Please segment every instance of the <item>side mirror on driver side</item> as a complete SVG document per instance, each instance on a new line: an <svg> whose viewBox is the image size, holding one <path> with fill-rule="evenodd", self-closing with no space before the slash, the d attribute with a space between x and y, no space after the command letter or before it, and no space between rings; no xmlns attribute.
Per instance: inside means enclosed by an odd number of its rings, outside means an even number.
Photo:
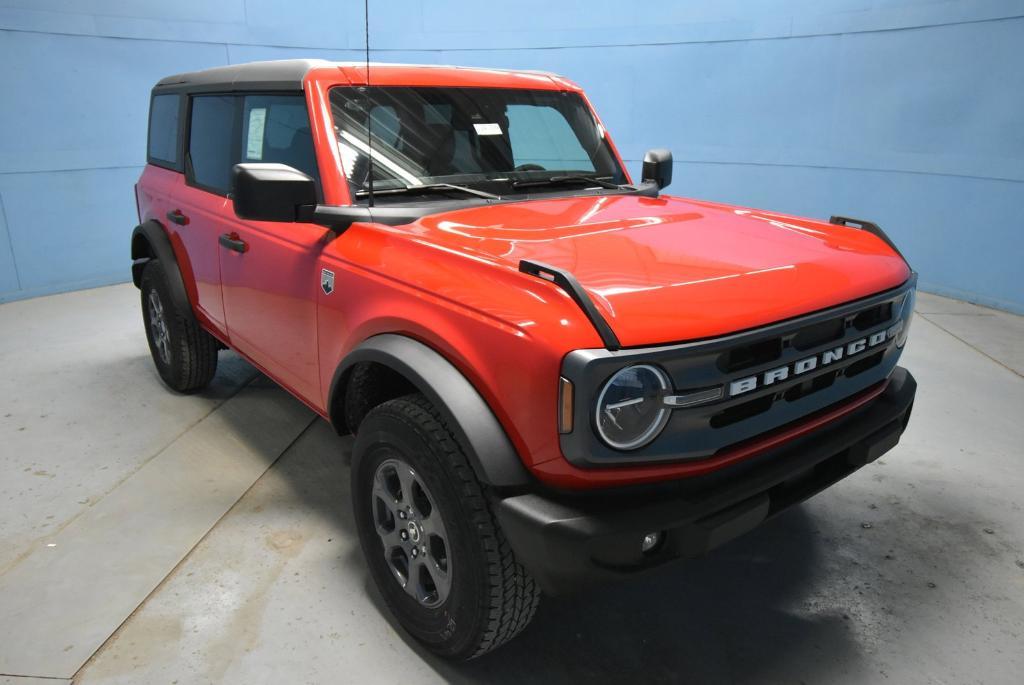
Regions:
<svg viewBox="0 0 1024 685"><path fill-rule="evenodd" d="M278 163L244 163L234 165L232 171L231 194L235 215L242 219L264 221L293 222L299 220L300 208L304 207L310 210L317 204L315 181L307 175L290 166Z"/></svg>

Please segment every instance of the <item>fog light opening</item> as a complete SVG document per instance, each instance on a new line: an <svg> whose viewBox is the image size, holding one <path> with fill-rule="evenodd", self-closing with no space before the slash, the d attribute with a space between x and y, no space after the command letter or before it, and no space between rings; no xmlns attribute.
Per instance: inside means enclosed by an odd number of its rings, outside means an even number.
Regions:
<svg viewBox="0 0 1024 685"><path fill-rule="evenodd" d="M656 532L651 532L644 535L641 542L641 551L645 554L651 554L658 550L662 543L665 536L664 531L658 531Z"/></svg>

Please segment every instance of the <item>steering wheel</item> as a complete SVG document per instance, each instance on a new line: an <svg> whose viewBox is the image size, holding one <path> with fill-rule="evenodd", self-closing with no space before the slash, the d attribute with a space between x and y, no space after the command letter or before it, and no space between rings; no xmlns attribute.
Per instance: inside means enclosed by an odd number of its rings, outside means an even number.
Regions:
<svg viewBox="0 0 1024 685"><path fill-rule="evenodd" d="M537 164L531 163L527 163L515 167L513 171L545 171L546 169L542 166Z"/></svg>

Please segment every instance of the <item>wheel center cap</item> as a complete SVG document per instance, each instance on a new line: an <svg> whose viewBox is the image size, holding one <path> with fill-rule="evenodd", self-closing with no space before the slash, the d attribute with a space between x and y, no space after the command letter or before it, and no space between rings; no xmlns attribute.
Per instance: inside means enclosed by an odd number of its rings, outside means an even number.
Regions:
<svg viewBox="0 0 1024 685"><path fill-rule="evenodd" d="M415 543L419 541L420 535L419 528L415 523L410 521L407 525L407 527L410 539Z"/></svg>

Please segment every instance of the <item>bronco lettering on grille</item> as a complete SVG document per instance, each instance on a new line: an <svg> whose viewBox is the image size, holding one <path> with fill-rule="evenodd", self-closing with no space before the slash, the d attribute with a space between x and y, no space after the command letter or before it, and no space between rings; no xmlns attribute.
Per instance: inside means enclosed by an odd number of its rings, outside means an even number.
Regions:
<svg viewBox="0 0 1024 685"><path fill-rule="evenodd" d="M898 333L898 325L826 350L783 366L776 367L757 374L732 381L729 385L729 397L752 391L760 387L768 386L857 355L883 344Z"/></svg>

